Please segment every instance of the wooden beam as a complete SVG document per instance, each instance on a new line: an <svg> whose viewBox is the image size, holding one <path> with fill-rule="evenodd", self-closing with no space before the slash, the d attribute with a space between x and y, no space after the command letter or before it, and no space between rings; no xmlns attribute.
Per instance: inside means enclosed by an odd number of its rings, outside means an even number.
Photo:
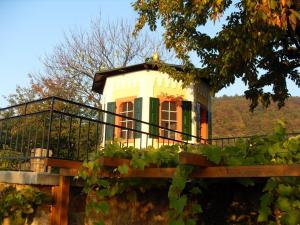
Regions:
<svg viewBox="0 0 300 225"><path fill-rule="evenodd" d="M111 167L117 167L121 165L125 165L130 166L130 160L126 159L110 157L99 157L99 161L98 161L101 165Z"/></svg>
<svg viewBox="0 0 300 225"><path fill-rule="evenodd" d="M48 166L61 168L76 169L78 170L82 165L82 162L78 161L67 160L59 159L47 158L46 161L46 165ZM126 159L109 157L99 157L98 162L100 164L104 166L111 167L117 167L124 164L130 166L130 160Z"/></svg>
<svg viewBox="0 0 300 225"><path fill-rule="evenodd" d="M190 177L196 179L207 178L247 178L270 177L297 176L300 176L300 165L257 165L255 166L217 166L201 168L195 168ZM130 167L127 174L109 173L99 173L99 177L108 177L131 178L172 178L176 168L146 168L143 170L131 169ZM76 176L78 172L75 170L69 170L65 169L60 175L72 176Z"/></svg>
<svg viewBox="0 0 300 225"><path fill-rule="evenodd" d="M217 165L208 160L205 156L198 154L183 152L182 151L179 155L179 163L181 164L188 165L192 165L202 167L216 166Z"/></svg>
<svg viewBox="0 0 300 225"><path fill-rule="evenodd" d="M200 166L194 170L190 178L225 178L268 177L297 176L300 176L300 164L286 165L263 165L241 166L218 166L205 159L203 156L189 153L184 153L180 155L180 163ZM114 177L127 178L131 177L144 178L171 178L176 168L154 168L148 167L143 170L139 170L130 168L130 161L127 159L123 159L107 157L100 157L99 161L102 165L110 167L116 167L125 164L129 166L128 174L106 173L99 174L100 177ZM81 162L53 159L47 159L47 165L49 166L60 167L60 174L64 176L78 176L78 170L82 164Z"/></svg>
<svg viewBox="0 0 300 225"><path fill-rule="evenodd" d="M294 165L263 165L241 166L226 166L214 167L198 168L190 175L194 178L245 178L268 177L281 177L292 176L296 177L300 176L300 165Z"/></svg>
<svg viewBox="0 0 300 225"><path fill-rule="evenodd" d="M68 225L68 218L69 204L70 184L70 178L68 177L60 176L59 181L59 186L53 187L52 188L52 195L54 199L54 203L51 209L51 225Z"/></svg>
<svg viewBox="0 0 300 225"><path fill-rule="evenodd" d="M66 160L50 158L47 158L45 161L46 166L56 167L61 168L69 168L78 169L82 166L82 162L78 161Z"/></svg>

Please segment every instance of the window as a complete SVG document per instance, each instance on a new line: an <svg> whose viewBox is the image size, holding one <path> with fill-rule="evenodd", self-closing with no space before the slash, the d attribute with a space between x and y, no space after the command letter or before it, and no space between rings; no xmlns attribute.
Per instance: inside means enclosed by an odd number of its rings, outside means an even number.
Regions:
<svg viewBox="0 0 300 225"><path fill-rule="evenodd" d="M120 122L120 126L122 126L120 136L122 138L133 138L133 131L126 129L127 128L133 129L133 120L131 119L125 118L121 118ZM125 102L121 104L120 111L120 115L128 117L133 118L133 103L131 102Z"/></svg>
<svg viewBox="0 0 300 225"><path fill-rule="evenodd" d="M164 101L161 106L161 126L172 130L176 130L177 128L177 117L176 106L176 102L168 101ZM170 131L168 130L162 129L161 132L161 136L169 138L175 139L175 132Z"/></svg>

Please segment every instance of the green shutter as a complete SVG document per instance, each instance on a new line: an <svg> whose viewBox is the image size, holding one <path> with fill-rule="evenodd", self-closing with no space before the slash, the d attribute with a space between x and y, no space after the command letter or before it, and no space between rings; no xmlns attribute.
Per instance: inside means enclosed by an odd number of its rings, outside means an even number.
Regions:
<svg viewBox="0 0 300 225"><path fill-rule="evenodd" d="M207 111L207 116L208 130L208 139L211 139L212 137L212 113L209 111Z"/></svg>
<svg viewBox="0 0 300 225"><path fill-rule="evenodd" d="M134 99L134 119L141 120L142 120L142 98L138 98ZM141 131L141 129L142 123L140 122L135 122L134 126L134 130L135 129L139 131ZM135 138L139 138L141 137L141 133L135 132Z"/></svg>
<svg viewBox="0 0 300 225"><path fill-rule="evenodd" d="M183 135L183 140L191 140L191 136L188 136L192 134L192 102L190 101L182 101L182 132L187 134L189 135Z"/></svg>
<svg viewBox="0 0 300 225"><path fill-rule="evenodd" d="M149 121L150 124L159 125L159 99L157 98L152 98L151 96L150 100L149 115L150 116ZM153 135L159 135L159 128L154 126L149 125L149 133Z"/></svg>
<svg viewBox="0 0 300 225"><path fill-rule="evenodd" d="M105 136L105 140L112 140L114 136L114 126L108 125L106 125ZM116 107L116 103L114 102L108 102L107 105L107 111L115 113ZM107 113L107 117L106 122L111 124L115 124L115 115L114 115Z"/></svg>
<svg viewBox="0 0 300 225"><path fill-rule="evenodd" d="M201 119L201 107L200 103L196 103L196 110L195 108L196 114L196 134L197 138L200 138L196 141L200 141L201 135L201 125L200 127Z"/></svg>

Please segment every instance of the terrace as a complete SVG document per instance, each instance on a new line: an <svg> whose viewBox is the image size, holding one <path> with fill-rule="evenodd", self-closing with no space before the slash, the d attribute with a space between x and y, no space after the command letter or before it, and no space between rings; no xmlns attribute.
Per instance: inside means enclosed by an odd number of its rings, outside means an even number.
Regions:
<svg viewBox="0 0 300 225"><path fill-rule="evenodd" d="M136 148L159 147L163 145L188 144L182 137L187 135L191 138L184 138L194 140L200 144L207 144L216 145L221 147L235 143L239 139L248 139L251 137L234 137L211 139L205 139L152 124L143 121L130 118L94 107L82 104L56 97L50 97L33 101L0 109L0 169L34 171L43 172L47 169L41 160L47 158L77 161L88 160L94 152L103 148L108 143L115 141L124 146L131 146ZM117 125L107 120L107 115L112 115L116 118L126 118L132 120L134 124L140 124L133 127L143 127L143 129L133 129ZM114 135L122 130L126 130L127 137L121 139ZM111 129L112 127L115 131L112 137L106 137L106 130ZM173 133L172 138L165 133ZM158 132L148 132L155 130L154 126ZM295 135L298 133L288 134Z"/></svg>

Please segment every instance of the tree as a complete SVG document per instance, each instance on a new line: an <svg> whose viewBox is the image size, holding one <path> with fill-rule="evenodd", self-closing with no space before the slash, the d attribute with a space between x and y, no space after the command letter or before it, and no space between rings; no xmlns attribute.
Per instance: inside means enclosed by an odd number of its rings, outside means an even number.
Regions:
<svg viewBox="0 0 300 225"><path fill-rule="evenodd" d="M166 48L175 50L177 57L183 61L185 71L181 74L177 72L173 75L175 79L183 80L188 83L197 80L201 77L208 77L215 92L233 83L236 78L241 78L248 88L245 92L246 98L251 100L250 109L254 109L260 102L267 107L272 100L280 107L284 106L284 101L290 96L286 83L287 78L293 80L300 88L300 78L298 70L300 62L300 24L299 1L285 0L241 0L235 3L230 0L141 0L136 0L133 6L140 16L136 24L136 34L148 23L151 30L155 30L159 19L164 30L164 37ZM224 13L229 13L221 29L213 38L203 31L209 21L216 22ZM195 52L202 67L196 70L190 59L190 52ZM272 86L272 92L267 92L263 88L267 86ZM175 73L170 68L169 73Z"/></svg>
<svg viewBox="0 0 300 225"><path fill-rule="evenodd" d="M8 101L12 104L28 101L37 98L41 98L49 96L57 96L83 103L86 103L99 105L100 99L99 95L91 91L92 84L95 72L118 67L122 67L139 62L144 61L148 57L152 55L156 48L164 58L172 58L172 54L163 47L163 42L150 37L145 31L137 36L132 35L134 27L122 20L114 23L108 21L105 23L100 19L92 21L89 31L72 31L66 34L64 39L60 44L56 46L51 54L43 56L42 61L44 68L41 72L29 75L31 83L31 87L17 87L16 93L7 97Z"/></svg>

